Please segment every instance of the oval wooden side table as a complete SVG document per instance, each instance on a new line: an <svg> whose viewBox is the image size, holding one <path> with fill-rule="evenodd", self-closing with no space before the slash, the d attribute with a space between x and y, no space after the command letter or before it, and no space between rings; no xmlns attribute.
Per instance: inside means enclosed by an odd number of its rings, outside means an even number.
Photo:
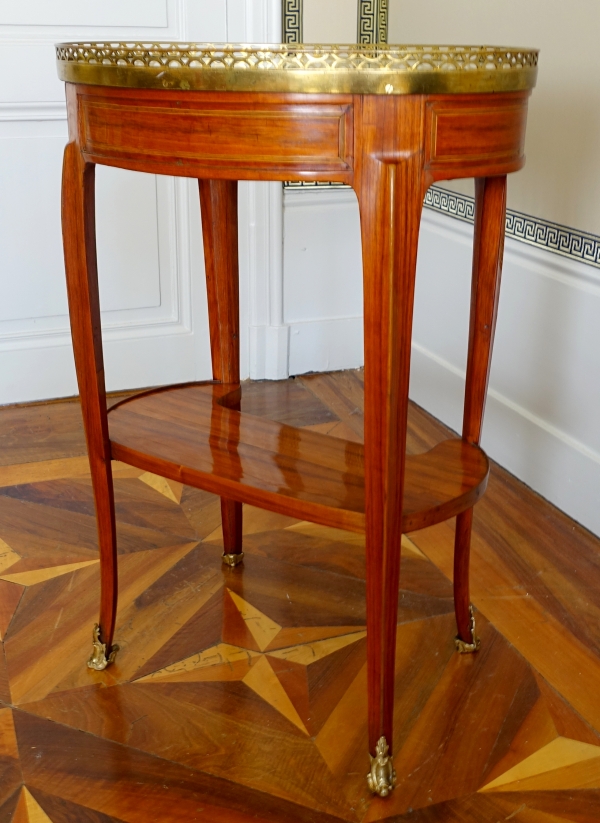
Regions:
<svg viewBox="0 0 600 823"><path fill-rule="evenodd" d="M366 530L368 710L371 791L386 797L396 780L391 757L395 649L402 533L456 517L454 584L458 652L474 652L479 647L469 598L468 569L473 506L485 489L490 466L479 445L499 293L505 221L506 175L521 168L528 98L536 80L537 52L506 48L358 46L222 46L191 44L82 43L57 46L59 75L67 84L69 139L64 158L63 191L64 246L73 343L96 504L101 562L101 606L90 667L103 670L118 650L113 641L117 603L116 535L111 459L221 495L225 562L235 566L242 558L242 502L353 532ZM362 446L240 413L237 211L237 180L337 181L354 187L360 207L364 278L365 384L365 442ZM106 404L94 228L94 168L97 163L146 172L198 178L207 280L213 381L143 393L107 411ZM469 343L462 439L447 440L426 454L405 458L412 314L419 225L425 191L435 180L476 177L475 226Z"/></svg>

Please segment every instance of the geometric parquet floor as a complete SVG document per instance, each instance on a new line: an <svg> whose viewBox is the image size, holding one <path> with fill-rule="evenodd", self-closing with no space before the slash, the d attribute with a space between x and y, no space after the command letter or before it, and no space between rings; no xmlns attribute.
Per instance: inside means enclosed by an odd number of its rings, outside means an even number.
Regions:
<svg viewBox="0 0 600 823"><path fill-rule="evenodd" d="M397 647L394 758L398 785L387 799L372 797L367 790L364 537L245 507L245 563L233 569L221 565L219 498L116 463L120 593L116 640L121 648L115 664L102 673L86 669L98 604L98 557L93 503L77 403L58 403L0 412L0 823L147 823L151 821L405 821L409 823L590 823L600 821L600 542L495 465L486 497L476 507L472 565L472 593L482 650L476 656L455 654L452 594L452 521L404 537ZM362 437L361 373L349 372L246 387L242 406L246 411L350 439ZM413 405L410 420L409 451L424 451L448 435L442 425Z"/></svg>

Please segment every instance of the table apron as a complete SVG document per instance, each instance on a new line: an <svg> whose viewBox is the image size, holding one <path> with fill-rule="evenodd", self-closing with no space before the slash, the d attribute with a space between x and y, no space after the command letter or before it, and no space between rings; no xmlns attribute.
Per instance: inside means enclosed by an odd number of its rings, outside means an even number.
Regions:
<svg viewBox="0 0 600 823"><path fill-rule="evenodd" d="M200 171L213 170L239 170L243 178L244 170L256 177L265 174L284 179L295 172L347 177L353 166L353 106L351 100L325 103L315 102L295 104L278 100L252 103L241 109L232 104L216 101L160 101L144 99L144 95L127 101L113 101L95 96L79 95L79 132L81 149L89 161L129 166L143 163L145 167L169 167L168 174L196 174Z"/></svg>
<svg viewBox="0 0 600 823"><path fill-rule="evenodd" d="M329 181L353 184L358 156L363 149L359 135L368 124L361 124L364 97L348 95L226 94L99 88L79 85L74 88L77 112L73 122L79 147L88 162L177 176L231 179ZM503 175L520 169L524 162L523 150L529 92L514 92L505 94L431 95L424 97L422 131L423 137L422 154L428 185L435 180L474 176L479 177ZM393 157L381 158L382 162L395 162ZM403 130L402 116L396 128Z"/></svg>

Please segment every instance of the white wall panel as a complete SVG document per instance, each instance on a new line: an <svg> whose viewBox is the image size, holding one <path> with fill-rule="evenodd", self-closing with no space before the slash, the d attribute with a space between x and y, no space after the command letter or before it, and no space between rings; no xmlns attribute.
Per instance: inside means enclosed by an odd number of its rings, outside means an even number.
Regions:
<svg viewBox="0 0 600 823"><path fill-rule="evenodd" d="M53 43L60 40L123 39L162 40L185 39L187 0L123 0L98 3L63 0L52 3L32 1L0 5L0 231L0 252L3 262L0 272L3 299L0 304L0 360L2 367L0 402L25 401L77 393L69 332L60 222L60 183L63 151L67 136L64 85L57 78ZM204 285L202 256L191 259L187 182L98 166L96 200L99 270L108 389L146 386L207 376L208 354L196 349L191 291L192 265ZM205 4L204 18L211 39L219 33L214 21L219 21L224 40L226 0ZM206 323L202 295L199 291L197 327L201 337ZM200 23L196 36L203 37Z"/></svg>
<svg viewBox="0 0 600 823"><path fill-rule="evenodd" d="M362 317L351 317L325 320L290 323L290 343L289 366L290 374L295 375L309 372L334 371L361 367L364 361L363 338L363 324Z"/></svg>
<svg viewBox="0 0 600 823"><path fill-rule="evenodd" d="M0 340L30 334L39 336L46 332L67 331L68 325L60 217L60 193L62 158L66 137L66 122L42 124L3 123L0 128L0 175L4 184L0 187L0 244L3 260L0 276L3 298L0 304ZM174 226L169 225L169 212L174 209L173 180L98 166L96 204L101 303L108 329L133 323L177 320L177 306L172 294L178 290L176 260L173 256Z"/></svg>
<svg viewBox="0 0 600 823"><path fill-rule="evenodd" d="M496 339L490 387L508 403L523 409L552 428L600 453L600 428L597 421L600 404L600 381L588 377L600 374L600 275L591 267L507 240ZM440 357L459 373L464 371L467 341L472 237L472 226L426 210L422 225L415 309L414 341L422 348ZM459 420L457 409L450 413L450 402L444 414L455 428Z"/></svg>
<svg viewBox="0 0 600 823"><path fill-rule="evenodd" d="M362 300L362 260L358 203L353 190L332 189L314 191L286 189L284 200L284 318L290 329L289 346L289 374L334 370L358 367L363 363Z"/></svg>
<svg viewBox="0 0 600 823"><path fill-rule="evenodd" d="M0 284L4 292L0 317L0 403L27 401L76 393L66 302L60 226L60 174L67 129L63 84L57 79L53 44L58 41L113 40L279 41L281 28L281 3L277 0L125 0L96 3L65 0L50 3L34 0L10 4L0 2L0 206L3 215L0 224ZM97 167L97 226L100 284L107 385L109 389L131 388L210 377L205 284L197 184L192 180L145 175ZM244 375L279 377L287 375L289 329L283 322L281 187L277 184L243 184L240 188L241 298L241 350Z"/></svg>
<svg viewBox="0 0 600 823"><path fill-rule="evenodd" d="M167 23L167 13L166 0L146 0L142 3L137 0L76 0L20 0L1 0L0 5L0 21L5 25L67 26L122 27L134 26L139 27L165 27Z"/></svg>
<svg viewBox="0 0 600 823"><path fill-rule="evenodd" d="M284 310L286 323L332 319L338 317L357 317L362 315L362 293L360 228L357 198L352 190L323 190L313 191L288 189L285 194L284 221Z"/></svg>
<svg viewBox="0 0 600 823"><path fill-rule="evenodd" d="M0 303L0 322L11 321L35 321L38 329L40 319L63 316L65 328L67 311L60 218L60 192L61 168L65 137L0 137L0 175L4 184L0 187L0 247L4 253L0 277L3 299ZM97 171L97 230L102 309L106 311L120 311L137 308L156 308L162 303L159 260L157 180L153 177L100 166Z"/></svg>
<svg viewBox="0 0 600 823"><path fill-rule="evenodd" d="M227 29L227 9L228 3L220 2L213 0L192 0L185 5L185 18L186 38L190 40L198 40L208 42L222 42L228 38Z"/></svg>
<svg viewBox="0 0 600 823"><path fill-rule="evenodd" d="M29 42L4 42L0 41L0 104L5 102L20 103L29 103L45 101L57 101L64 102L64 85L58 78L55 65L55 52L52 42L33 43Z"/></svg>
<svg viewBox="0 0 600 823"><path fill-rule="evenodd" d="M2 254L0 281L3 295L0 304L0 321L39 320L47 316L64 315L66 311L60 216L60 183L62 156L65 141L64 136L41 136L35 137L0 137L0 247Z"/></svg>
<svg viewBox="0 0 600 823"><path fill-rule="evenodd" d="M153 175L138 173L99 165L96 170L96 223L101 306L103 311L158 307L161 302L158 228L157 178Z"/></svg>

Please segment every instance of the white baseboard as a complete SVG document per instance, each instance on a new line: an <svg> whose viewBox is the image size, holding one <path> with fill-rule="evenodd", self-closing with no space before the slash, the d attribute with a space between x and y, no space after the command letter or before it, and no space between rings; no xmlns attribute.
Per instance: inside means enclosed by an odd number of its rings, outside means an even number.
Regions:
<svg viewBox="0 0 600 823"><path fill-rule="evenodd" d="M278 326L251 326L249 330L250 338L249 350L250 354L250 379L282 380L289 376L288 368L289 352L289 328L286 324Z"/></svg>
<svg viewBox="0 0 600 823"><path fill-rule="evenodd" d="M194 341L192 333L104 341L104 357L108 391L116 391L186 382L194 376ZM78 393L71 343L69 339L65 344L32 346L15 350L0 350L0 371L2 378L0 385L0 405L74 396ZM211 378L208 361L205 378ZM131 363L136 363L136 369L132 372ZM22 375L28 375L30 379L24 380Z"/></svg>
<svg viewBox="0 0 600 823"><path fill-rule="evenodd" d="M482 443L483 448L490 457L555 505L596 534L600 534L600 454L491 388L488 393ZM449 363L418 344L413 344L410 393L411 399L455 430L459 432L462 424L462 407L464 391L464 373Z"/></svg>
<svg viewBox="0 0 600 823"><path fill-rule="evenodd" d="M585 527L600 535L600 332L600 279L595 268L513 240L507 240L495 348L484 423L482 444L489 456ZM461 430L468 315L472 226L428 210L423 215L411 373L410 398L455 430Z"/></svg>
<svg viewBox="0 0 600 823"><path fill-rule="evenodd" d="M290 334L289 373L295 375L315 371L330 371L360 367L363 363L363 324L362 317L347 318L290 323Z"/></svg>
<svg viewBox="0 0 600 823"><path fill-rule="evenodd" d="M490 457L555 505L596 534L600 534L600 454L572 436L492 388L488 394L482 445ZM289 373L293 375L314 371L328 371L360 367L363 363L363 337L362 318L345 318L330 320L290 324ZM461 430L465 375L463 371L418 343L413 343L412 354L410 396L412 400L457 432Z"/></svg>

